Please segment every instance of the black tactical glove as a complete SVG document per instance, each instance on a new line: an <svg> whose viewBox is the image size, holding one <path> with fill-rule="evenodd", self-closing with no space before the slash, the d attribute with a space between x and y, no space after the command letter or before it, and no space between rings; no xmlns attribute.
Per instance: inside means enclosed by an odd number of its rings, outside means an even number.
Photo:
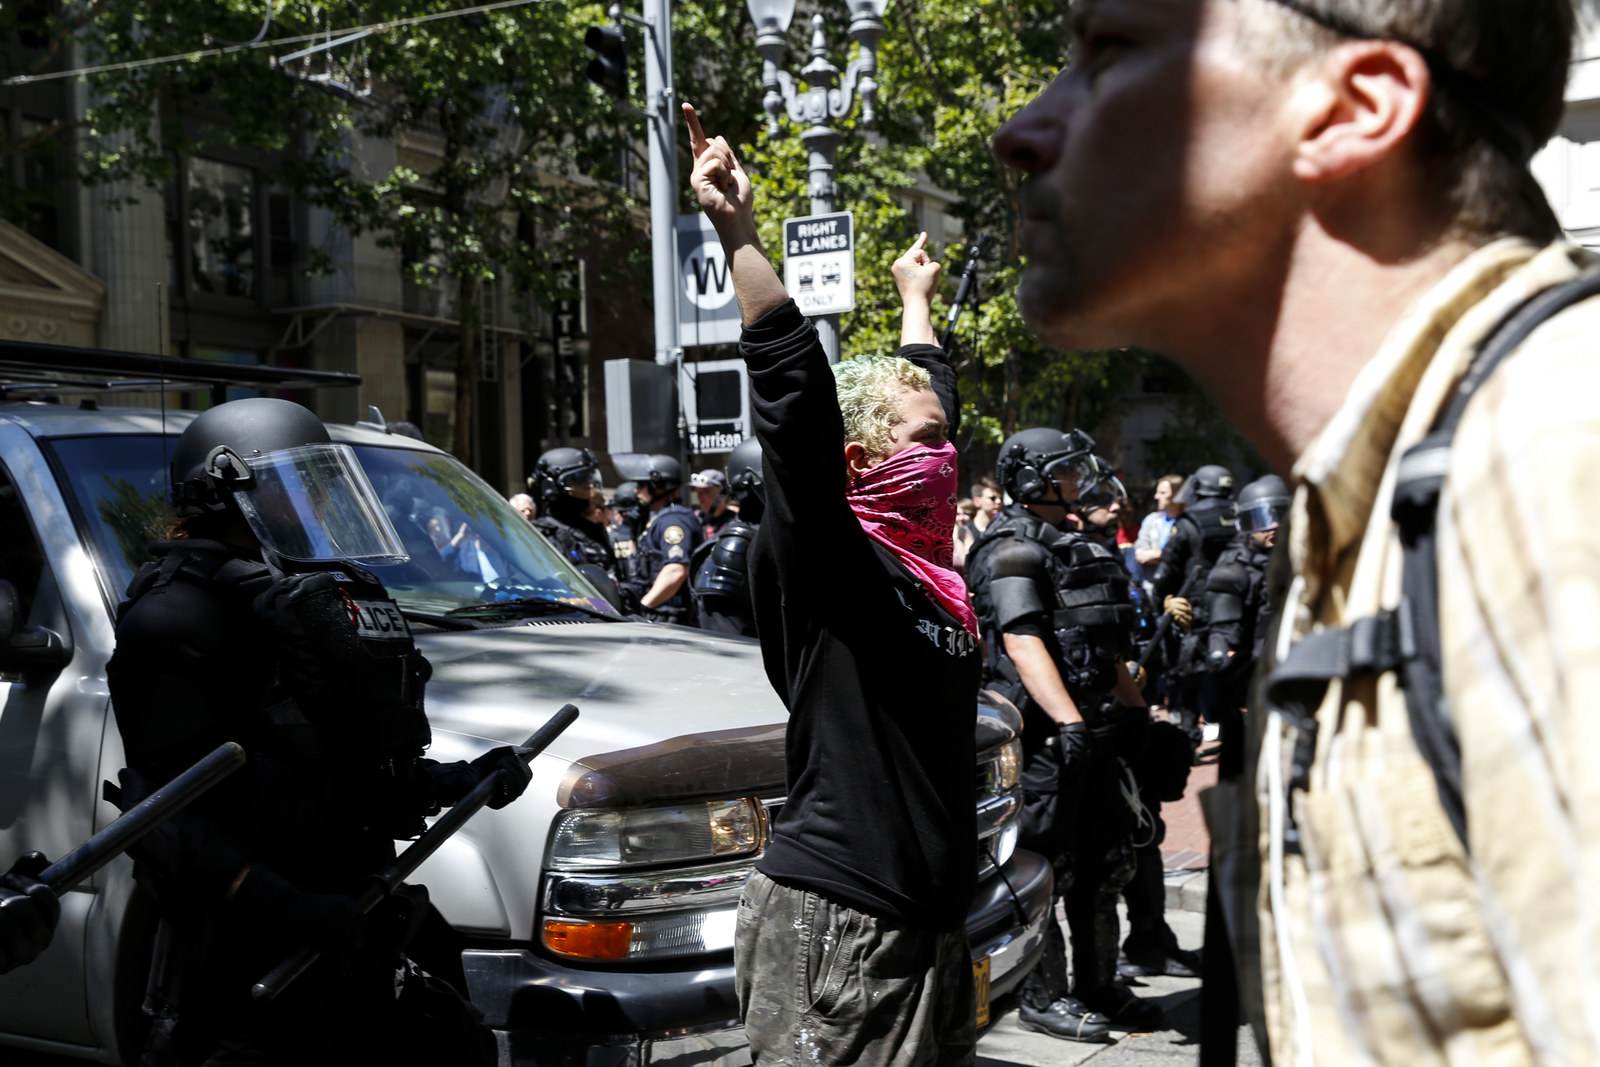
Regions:
<svg viewBox="0 0 1600 1067"><path fill-rule="evenodd" d="M1094 758L1097 743L1087 724L1081 721L1073 723L1058 724L1058 735L1060 744L1062 788L1066 790L1068 783L1080 780L1086 768Z"/></svg>
<svg viewBox="0 0 1600 1067"><path fill-rule="evenodd" d="M36 878L49 864L43 854L35 851L20 857L8 872L0 878L0 974L33 961L49 944L59 917L59 904L53 892Z"/></svg>
<svg viewBox="0 0 1600 1067"><path fill-rule="evenodd" d="M235 905L256 915L292 944L285 944L286 952L300 944L312 944L341 963L347 964L362 944L367 918L352 898L341 894L320 894L303 892L267 868L253 865L231 898Z"/></svg>
<svg viewBox="0 0 1600 1067"><path fill-rule="evenodd" d="M489 808L500 809L516 799L524 792L532 777L530 768L512 746L503 746L491 750L471 762L471 766L480 773L480 781L498 772L498 784L488 803Z"/></svg>

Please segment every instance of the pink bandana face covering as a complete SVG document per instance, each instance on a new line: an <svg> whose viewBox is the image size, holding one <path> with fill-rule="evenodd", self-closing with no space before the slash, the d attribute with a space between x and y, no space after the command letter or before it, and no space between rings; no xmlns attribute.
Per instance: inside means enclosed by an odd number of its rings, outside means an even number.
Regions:
<svg viewBox="0 0 1600 1067"><path fill-rule="evenodd" d="M847 501L867 534L893 550L902 562L924 585L932 597L975 636L976 622L962 577L951 569L958 480L955 445L945 442L935 446L920 445L904 450L856 477L848 490Z"/></svg>

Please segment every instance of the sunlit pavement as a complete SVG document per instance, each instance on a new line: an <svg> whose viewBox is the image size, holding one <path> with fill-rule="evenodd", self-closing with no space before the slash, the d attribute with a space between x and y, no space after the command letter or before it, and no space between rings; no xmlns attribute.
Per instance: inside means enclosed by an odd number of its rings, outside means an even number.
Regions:
<svg viewBox="0 0 1600 1067"><path fill-rule="evenodd" d="M979 1037L977 1067L1068 1067L1087 1063L1097 1067L1118 1067L1122 1065L1149 1065L1159 1067L1193 1064L1198 1060L1200 980L1155 977L1138 980L1144 984L1130 987L1135 993L1160 1005L1166 1014L1168 1028L1150 1033L1113 1032L1116 1039L1112 1044L1082 1044L1024 1030L1016 1022L1017 997L1008 997L992 1004L993 1022ZM1198 948L1203 938L1203 914L1171 910L1166 915L1183 948ZM1247 1028L1240 1031L1238 1063L1243 1067L1259 1067L1261 1062Z"/></svg>

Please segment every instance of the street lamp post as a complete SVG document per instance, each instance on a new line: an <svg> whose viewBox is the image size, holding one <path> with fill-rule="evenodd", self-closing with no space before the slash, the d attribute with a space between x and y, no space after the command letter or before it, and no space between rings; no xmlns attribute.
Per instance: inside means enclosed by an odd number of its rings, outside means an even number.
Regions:
<svg viewBox="0 0 1600 1067"><path fill-rule="evenodd" d="M858 92L862 103L862 126L871 127L875 119L876 90L876 46L884 30L882 16L888 0L850 0L851 20L847 34L860 46L860 56L848 64L841 86L839 69L828 59L823 15L813 16L810 62L798 72L807 89L799 91L796 78L781 68L796 0L746 0L757 31L757 48L763 59L764 104L770 136L779 134L779 114L786 109L791 121L805 126L800 137L808 152L808 184L812 214L826 214L835 210L837 187L833 179L836 154L841 133L825 123L849 116ZM831 363L839 359L839 316L835 314L816 318L819 337Z"/></svg>

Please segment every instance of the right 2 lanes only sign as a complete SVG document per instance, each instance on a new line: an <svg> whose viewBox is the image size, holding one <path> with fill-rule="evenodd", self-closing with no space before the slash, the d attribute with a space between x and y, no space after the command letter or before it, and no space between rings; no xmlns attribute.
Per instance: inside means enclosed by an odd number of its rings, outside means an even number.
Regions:
<svg viewBox="0 0 1600 1067"><path fill-rule="evenodd" d="M839 313L854 310L853 214L848 212L785 219L784 223L784 275L786 289L803 313L809 316Z"/></svg>

